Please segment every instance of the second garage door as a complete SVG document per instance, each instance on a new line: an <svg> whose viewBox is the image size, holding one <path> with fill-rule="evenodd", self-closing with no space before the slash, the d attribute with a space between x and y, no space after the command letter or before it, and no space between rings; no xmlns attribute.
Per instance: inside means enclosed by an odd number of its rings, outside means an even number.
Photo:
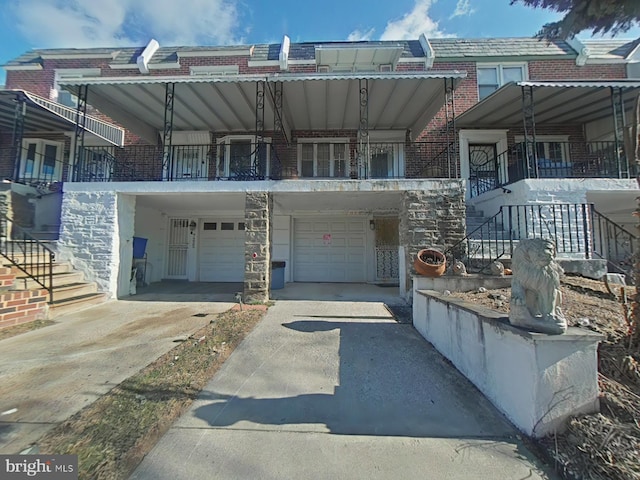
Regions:
<svg viewBox="0 0 640 480"><path fill-rule="evenodd" d="M366 282L365 260L366 240L366 220L359 218L340 217L336 218L328 218L294 219L294 281L305 282Z"/></svg>
<svg viewBox="0 0 640 480"><path fill-rule="evenodd" d="M200 281L207 282L242 282L244 278L245 249L244 248L245 234L243 221L239 219L226 219L222 220L214 219L201 221L199 261Z"/></svg>

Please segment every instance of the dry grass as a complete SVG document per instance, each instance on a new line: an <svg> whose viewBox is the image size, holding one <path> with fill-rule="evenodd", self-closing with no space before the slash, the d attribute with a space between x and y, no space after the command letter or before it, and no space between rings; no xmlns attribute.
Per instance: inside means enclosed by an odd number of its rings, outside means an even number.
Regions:
<svg viewBox="0 0 640 480"><path fill-rule="evenodd" d="M52 325L56 323L52 320L35 320L35 321L13 326L0 329L0 340L12 337L17 335L48 326Z"/></svg>
<svg viewBox="0 0 640 480"><path fill-rule="evenodd" d="M41 454L77 454L79 461L79 479L114 479L127 478L139 463L171 425L189 406L231 353L254 327L264 315L264 309L246 309L242 311L229 311L219 315L207 326L196 332L183 342L138 373L123 382L108 393L67 420L45 435L38 443Z"/></svg>

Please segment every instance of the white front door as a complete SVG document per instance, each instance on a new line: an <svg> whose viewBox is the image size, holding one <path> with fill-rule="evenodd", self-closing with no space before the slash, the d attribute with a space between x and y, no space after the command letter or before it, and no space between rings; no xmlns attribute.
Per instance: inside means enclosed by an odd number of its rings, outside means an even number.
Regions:
<svg viewBox="0 0 640 480"><path fill-rule="evenodd" d="M366 256L366 219L349 217L321 218L294 219L294 281L307 282L366 282L365 260Z"/></svg>
<svg viewBox="0 0 640 480"><path fill-rule="evenodd" d="M200 281L213 282L244 282L245 248L245 228L244 219L200 219L199 261Z"/></svg>

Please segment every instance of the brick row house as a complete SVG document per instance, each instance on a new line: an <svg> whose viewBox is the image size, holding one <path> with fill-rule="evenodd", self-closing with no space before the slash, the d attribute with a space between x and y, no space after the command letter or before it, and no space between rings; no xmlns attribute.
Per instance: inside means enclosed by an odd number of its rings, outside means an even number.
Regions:
<svg viewBox="0 0 640 480"><path fill-rule="evenodd" d="M0 137L10 154L3 155L0 167L16 192L30 188L42 178L60 187L59 208L42 209L49 225L60 225L57 251L113 297L129 295L134 237L146 239L144 281L171 279L206 282L243 282L245 299L268 299L272 261L285 261L285 282L399 283L401 296L410 296L413 259L420 248L432 247L451 252L463 244L468 231L467 211L474 206L487 220L506 206L596 203L623 224L633 208L635 166L626 159L633 139L634 101L640 91L639 41L540 41L528 38L492 39L428 39L424 36L407 41L291 43L286 36L280 44L207 47L160 47L156 41L134 48L32 50L6 64L8 92L22 91L76 110L76 127L59 143L62 154L53 160L44 150L50 137L27 131L19 143L8 121ZM90 118L125 129L121 144L89 130ZM590 255L578 249L570 254Z"/></svg>

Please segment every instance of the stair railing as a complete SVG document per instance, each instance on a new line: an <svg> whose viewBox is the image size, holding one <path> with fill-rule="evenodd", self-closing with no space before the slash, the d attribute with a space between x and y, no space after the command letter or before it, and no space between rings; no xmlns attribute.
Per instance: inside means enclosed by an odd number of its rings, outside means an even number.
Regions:
<svg viewBox="0 0 640 480"><path fill-rule="evenodd" d="M0 254L10 262L10 264L18 268L39 285L48 291L49 297L48 303L52 304L54 299L53 286L53 267L55 260L55 253L52 249L33 237L24 229L4 214L0 214Z"/></svg>
<svg viewBox="0 0 640 480"><path fill-rule="evenodd" d="M582 258L591 258L593 254L593 244L594 234L592 230L593 221L590 221L591 206L587 204L561 204L546 203L542 204L513 205L501 206L496 214L489 218L444 252L450 264L458 260L463 261L470 272L483 273L495 261L504 258L510 258L519 240L536 237L548 238L554 241L557 253Z"/></svg>
<svg viewBox="0 0 640 480"><path fill-rule="evenodd" d="M627 275L632 277L633 271L633 257L638 245L638 237L596 210L592 205L591 208L591 223L593 230L593 249L594 255L607 260L610 271Z"/></svg>

